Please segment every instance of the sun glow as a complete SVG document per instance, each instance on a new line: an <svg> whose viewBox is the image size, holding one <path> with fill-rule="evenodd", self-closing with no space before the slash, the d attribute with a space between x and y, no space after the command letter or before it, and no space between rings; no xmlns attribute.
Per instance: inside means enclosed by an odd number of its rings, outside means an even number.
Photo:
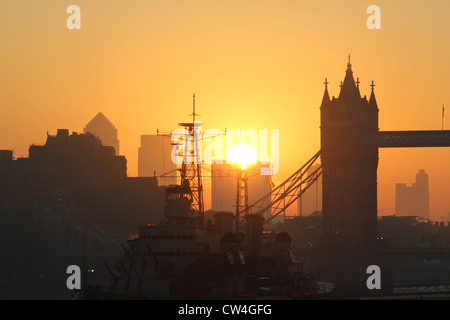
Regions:
<svg viewBox="0 0 450 320"><path fill-rule="evenodd" d="M245 170L248 164L256 163L257 159L257 154L255 150L250 146L246 144L241 144L243 145L237 145L232 148L231 149L227 155L227 160L230 161L239 163L241 166L242 170Z"/></svg>

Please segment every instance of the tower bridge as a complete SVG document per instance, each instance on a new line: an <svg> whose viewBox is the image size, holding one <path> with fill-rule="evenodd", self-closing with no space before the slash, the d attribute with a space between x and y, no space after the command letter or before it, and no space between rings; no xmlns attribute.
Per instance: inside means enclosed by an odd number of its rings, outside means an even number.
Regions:
<svg viewBox="0 0 450 320"><path fill-rule="evenodd" d="M450 147L450 130L408 131L380 131L378 126L379 112L374 90L375 85L372 80L370 98L360 96L359 77L355 82L349 56L345 78L341 83L339 96L330 98L328 91L329 81L325 79L325 89L320 108L321 116L321 149L303 166L264 197L249 206L249 213L257 214L271 208L273 215L268 221L281 214L305 192L322 175L323 246L354 245L365 249L375 248L377 236L377 172L379 157L378 148L442 147ZM311 174L306 174L309 168L320 160L322 164ZM266 205L268 196L270 204Z"/></svg>
<svg viewBox="0 0 450 320"><path fill-rule="evenodd" d="M345 78L341 85L339 96L330 98L328 92L328 81L325 79L325 90L321 106L321 159L323 175L323 244L350 244L357 245L367 248L374 248L377 236L377 170L379 158L378 153L378 148L427 147L450 147L450 131L439 130L421 131L380 131L378 125L378 115L379 111L372 81L370 98L361 97L359 86L359 77L355 83L349 56Z"/></svg>
<svg viewBox="0 0 450 320"><path fill-rule="evenodd" d="M256 215L272 208L272 217L267 222L282 213L322 176L322 234L320 248L296 248L296 256L299 260L308 261L308 266L315 276L338 283L343 291L357 295L374 294L368 292L366 285L367 276L366 271L367 266L375 264L383 267L382 287L385 293L392 293L398 281L398 275L406 269L397 269L401 263L448 258L448 249L431 250L425 248L399 251L394 249L377 247L377 173L380 148L450 147L450 131L443 130L415 131L380 131L378 123L379 119L379 111L372 80L370 97L360 95L359 79L354 80L350 57L344 80L341 84L338 97L330 97L328 90L329 82L325 79L325 89L320 107L320 125L321 143L320 150L298 170L264 197L249 206L246 213ZM320 160L321 166L315 166L313 173L308 170ZM394 281L394 269L397 273Z"/></svg>

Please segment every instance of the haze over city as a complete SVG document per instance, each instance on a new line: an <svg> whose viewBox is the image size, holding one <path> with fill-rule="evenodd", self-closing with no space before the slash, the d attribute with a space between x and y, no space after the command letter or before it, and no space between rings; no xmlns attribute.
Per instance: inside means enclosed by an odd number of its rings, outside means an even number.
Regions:
<svg viewBox="0 0 450 320"><path fill-rule="evenodd" d="M1 149L13 149L15 157L27 157L29 144L44 144L47 131L54 134L59 127L81 132L88 121L101 110L118 129L121 154L127 157L128 176L137 176L137 157L141 134L155 134L157 129L166 133L176 128L179 122L187 121L192 110L192 93L196 94L197 111L205 128L280 129L280 170L272 179L277 185L296 170L320 148L320 104L323 94L325 77L329 82L328 89L331 96L339 94L339 85L344 77L349 52L355 78L359 77L361 94L369 96L373 79L379 110L379 130L440 130L442 126L442 107L450 101L447 76L450 71L448 34L450 27L446 14L450 6L446 1L434 1L432 6L423 1L376 1L382 11L382 29L374 31L366 28L368 1L285 1L281 4L271 1L183 2L113 1L77 1L82 13L81 30L67 30L66 23L68 1L45 1L33 3L7 0L2 2L0 25L2 43L0 78L0 119ZM450 200L446 194L450 184L449 148L404 148L400 149L380 149L378 173L378 215L395 214L395 184L401 182L412 183L419 168L425 169L430 179L430 217L436 220L450 212ZM444 116L444 129L450 129L450 120Z"/></svg>

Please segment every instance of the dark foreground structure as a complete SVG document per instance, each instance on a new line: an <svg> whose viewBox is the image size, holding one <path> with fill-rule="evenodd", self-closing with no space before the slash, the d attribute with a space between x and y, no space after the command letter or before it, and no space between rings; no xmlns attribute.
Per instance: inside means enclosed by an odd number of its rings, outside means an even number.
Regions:
<svg viewBox="0 0 450 320"><path fill-rule="evenodd" d="M116 156L114 148L103 146L100 140L90 133L83 134L71 133L65 129L59 129L56 135L47 135L46 144L42 146L32 145L29 149L29 157L14 159L11 150L0 150L0 246L2 255L0 269L0 297L22 297L43 295L45 290L65 290L66 269L69 264L85 265L95 274L95 265L102 265L104 258L120 254L122 249L120 244L142 224L159 222L163 218L164 196L164 188L159 187L155 178L127 178L126 157ZM21 288L39 288L33 294L26 289Z"/></svg>
<svg viewBox="0 0 450 320"><path fill-rule="evenodd" d="M322 213L317 212L306 220L294 221L277 232L265 230L262 216L246 208L242 215L217 211L213 221L205 221L201 165L181 164L181 184L158 188L157 178L128 178L126 174L126 158L115 155L114 147L106 147L92 134L69 134L68 130L59 130L56 136L48 135L46 146L30 146L29 158L13 159L12 151L0 151L0 246L3 262L0 266L0 296L10 298L42 297L43 292L46 296L68 297L66 267L75 263L83 269L83 292L85 298L198 299L224 298L273 297L278 299L395 297L421 295L425 292L450 296L449 231L442 225L437 226L438 237L417 238L416 230L431 229L417 220L389 218L377 221L377 182L378 148L450 146L450 131L378 131L378 111L373 82L370 98L360 96L359 79L355 82L349 60L338 98L329 96L327 80L321 107L321 149L312 159L321 158L321 168L323 196ZM381 269L381 289L370 289L367 285L371 265ZM181 124L193 131L195 124L195 96L193 122ZM294 241L307 241L307 246L294 247ZM306 233L300 236L296 232L295 223ZM297 186L304 175L294 173Z"/></svg>

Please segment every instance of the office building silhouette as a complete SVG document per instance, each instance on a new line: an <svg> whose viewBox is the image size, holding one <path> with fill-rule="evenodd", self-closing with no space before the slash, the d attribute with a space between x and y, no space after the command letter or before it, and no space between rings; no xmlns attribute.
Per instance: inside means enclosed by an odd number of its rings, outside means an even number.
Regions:
<svg viewBox="0 0 450 320"><path fill-rule="evenodd" d="M406 183L400 183L396 184L395 214L398 216L418 216L426 219L430 218L429 213L429 190L428 175L426 174L424 169L420 169L416 176L415 183L408 187Z"/></svg>
<svg viewBox="0 0 450 320"><path fill-rule="evenodd" d="M133 232L138 224L157 223L163 218L164 188L158 187L156 178L145 178L127 177L127 159L123 156L116 156L113 146L103 146L100 140L89 132L85 134L69 133L68 129L58 129L56 136L48 134L45 145L31 145L29 149L29 157L14 159L11 150L0 150L0 212L7 214L20 214L23 218L29 216L63 216L72 212L78 212L87 218L124 233Z"/></svg>
<svg viewBox="0 0 450 320"><path fill-rule="evenodd" d="M138 177L157 177L159 186L165 186L177 184L177 166L172 162L171 155L172 148L170 136L162 135L156 134L158 135L141 135L141 145L138 150Z"/></svg>
<svg viewBox="0 0 450 320"><path fill-rule="evenodd" d="M95 136L99 138L104 146L110 146L114 147L116 156L120 154L118 137L117 130L114 125L110 122L102 112L100 112L90 121L89 121L84 129L84 133L90 132Z"/></svg>

